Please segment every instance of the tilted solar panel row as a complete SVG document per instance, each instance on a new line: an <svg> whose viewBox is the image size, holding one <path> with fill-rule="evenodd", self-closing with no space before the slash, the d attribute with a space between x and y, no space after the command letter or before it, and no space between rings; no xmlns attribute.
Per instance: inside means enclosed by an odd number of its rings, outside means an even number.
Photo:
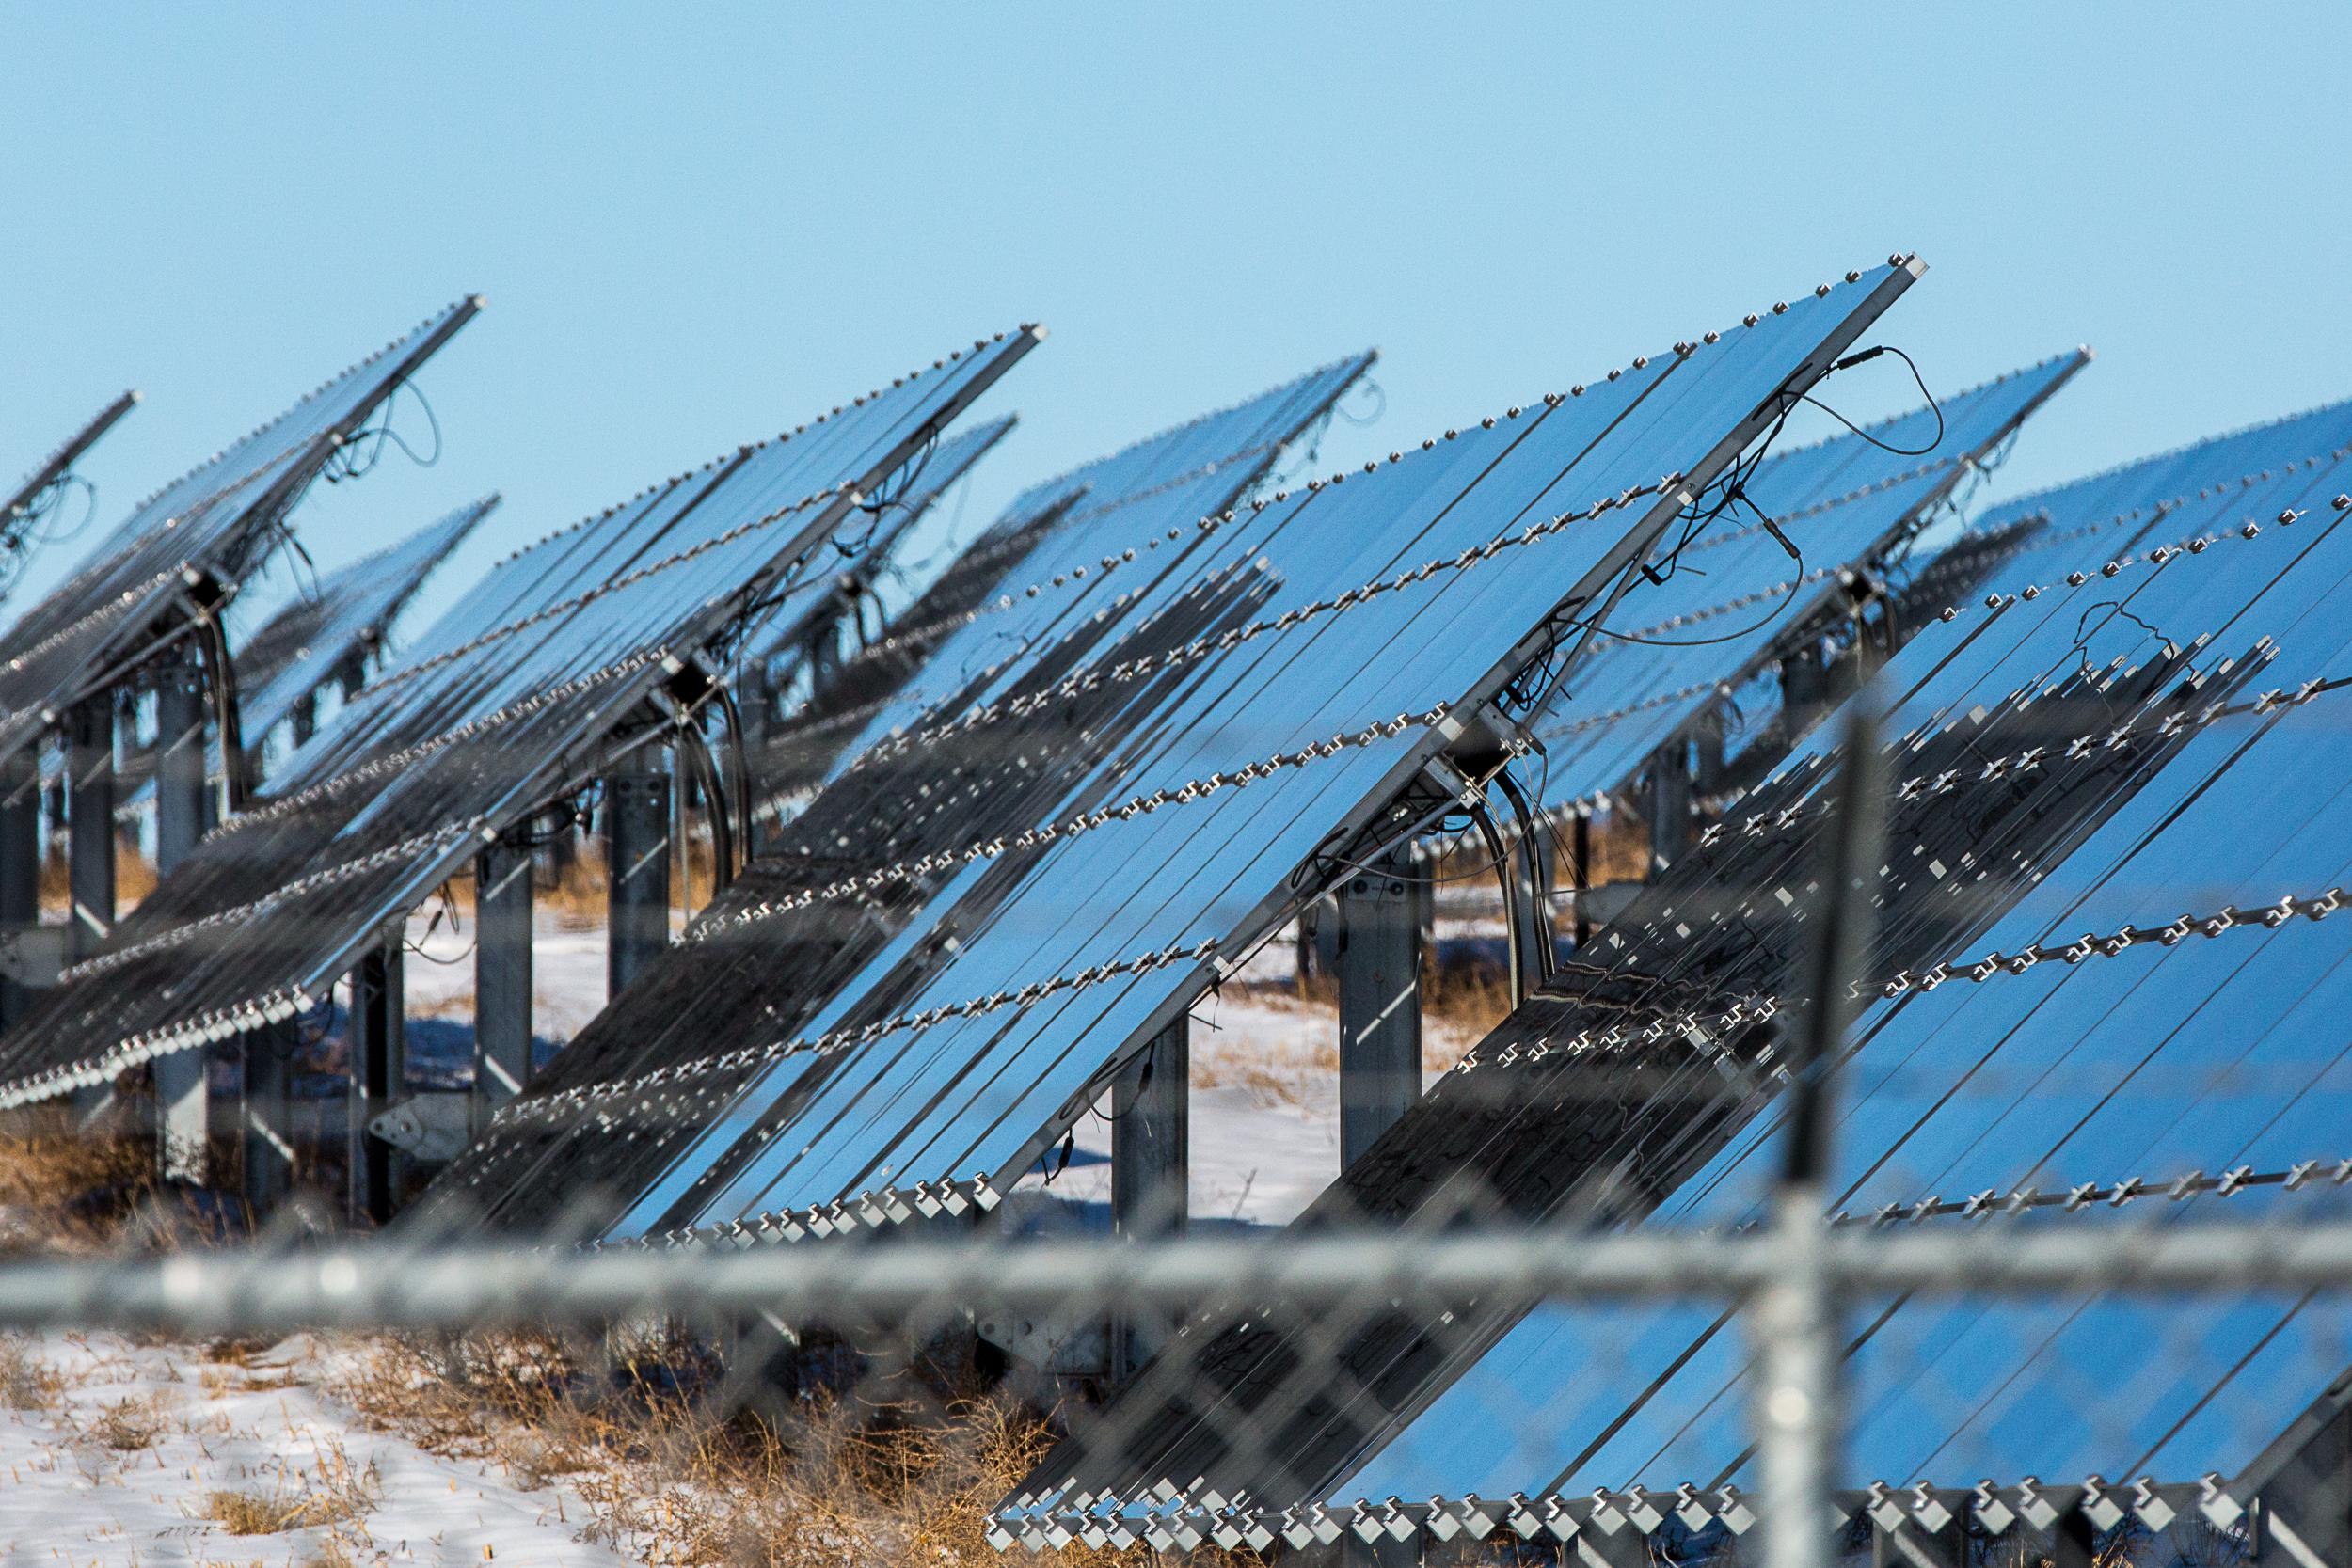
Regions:
<svg viewBox="0 0 2352 1568"><path fill-rule="evenodd" d="M402 542L304 585L293 599L261 626L233 654L234 697L229 707L246 787L259 775L259 749L271 731L304 712L316 712L311 700L329 684L356 685L388 636L389 627L430 575L480 520L500 503L496 494L460 508ZM151 808L158 750L127 752L118 763L117 821L133 820ZM227 767L215 712L208 718L206 777L224 781ZM64 758L54 756L45 766L62 777Z"/></svg>
<svg viewBox="0 0 2352 1568"><path fill-rule="evenodd" d="M1207 414L1023 491L879 646L775 737L763 763L762 775L775 794L811 790L829 777L837 760L868 751L877 739L914 727L934 705L956 701L961 686L981 669L1017 668L1025 655L1093 617L1135 614L1134 578L1153 573L1162 583L1181 579L1183 551L1161 549L1160 531L1220 513L1248 497L1284 450L1328 418L1335 402L1367 372L1376 356L1367 352L1319 368L1233 406ZM1124 558L1137 548L1146 552L1140 568Z"/></svg>
<svg viewBox="0 0 2352 1568"><path fill-rule="evenodd" d="M129 389L114 399L36 466L5 502L0 502L0 597L5 595L34 552L53 539L33 537L32 530L53 519L76 479L72 471L78 461L140 401L141 393ZM90 507L96 505L95 490L85 485Z"/></svg>
<svg viewBox="0 0 2352 1568"><path fill-rule="evenodd" d="M719 1055L542 1098L509 1117L555 1137L622 1124L624 1148L680 1124L694 1132L610 1229L615 1238L696 1232L796 1236L993 1200L1091 1100L1094 1086L1267 935L1297 897L1291 875L1331 850L1412 827L1385 816L1445 752L1494 753L1481 716L1507 684L1587 622L1612 613L1644 555L1722 471L1840 356L1919 270L1906 260L1582 387L1426 442L1420 450L1204 524L1214 561L1168 608L1242 620L1169 654L1121 658L1123 644L1073 660L1072 674L1039 690L1005 689L1009 676L978 671L958 701L962 717L935 721L844 764L842 778L949 740L982 747L1068 701L1111 690L1146 715L1131 739L997 856L963 864L849 985L780 1016L744 1008ZM1125 799L1153 802L1064 833L1060 811ZM715 934L753 943L771 909ZM1240 784L1213 809L1164 809L1181 794L1188 804Z"/></svg>
<svg viewBox="0 0 2352 1568"><path fill-rule="evenodd" d="M50 729L64 707L109 679L111 664L143 646L141 641L165 617L207 612L272 543L286 515L316 477L337 460L342 446L421 364L479 311L479 298L447 306L405 336L320 387L295 406L150 496L93 549L91 562L29 609L0 641L0 753L18 752Z"/></svg>
<svg viewBox="0 0 2352 1568"><path fill-rule="evenodd" d="M760 696L790 686L797 677L806 677L813 640L832 634L840 621L851 622L863 641L866 602L878 599L873 581L886 576L905 576L904 546L938 499L1014 428L1014 417L1004 416L942 440L912 460L887 491L860 504L865 529L845 542L842 570L830 595L816 595L748 638L738 664L759 671Z"/></svg>
<svg viewBox="0 0 2352 1568"><path fill-rule="evenodd" d="M2352 405L2340 405L2122 469L2019 503L2037 526L1973 604L1947 606L1887 668L1898 792L1879 893L1878 995L1856 1034L1834 1204L1855 1220L2022 1212L2045 1225L2103 1223L2142 1192L2311 1207L2310 1175L2343 1158L2339 1032L2311 1026L2333 996L2344 870L2342 686L2352 683L2352 626L2337 610L2352 569ZM1280 1534L1401 1514L1439 1529L1612 1528L1645 1496L1687 1504L1686 1528L1744 1527L1748 1457L1735 1386L1745 1363L1712 1311L1495 1308L1453 1322L1387 1319L1332 1337L1261 1318L1246 1330L1197 1324L1169 1358L1209 1387L1140 1386L1041 1466L1001 1522L1034 1545L1089 1516L1137 1536L1153 1517L1247 1494L1248 1515ZM1613 1222L1749 1224L1762 1211L1781 1034L1806 1002L1784 987L1832 749L1818 736L1563 975L1438 1085L1299 1224L1486 1210ZM1857 1304L1872 1331L1853 1355L1858 1416L1837 1475L1851 1509L1898 1489L2007 1528L2042 1481L2065 1508L2147 1475L2141 1517L2155 1527L2192 1506L2225 1527L2264 1481L2288 1418L2331 1387L2352 1354L2342 1307L2251 1295L2218 1312L2201 1304ZM2194 1347L2189 1368L2151 1366L2148 1346ZM2100 1392L2131 1378L2138 1399L2117 1402ZM1520 1493L1532 1511L1478 1503Z"/></svg>
<svg viewBox="0 0 2352 1568"><path fill-rule="evenodd" d="M1625 783L1656 752L1755 676L1885 583L1890 557L1931 523L2040 407L2089 362L2089 352L2076 350L1940 400L1939 410L1920 410L1767 460L1745 485L1747 497L1779 532L1749 519L1693 543L1645 608L1645 624L1602 637L1565 700L1534 731L1545 747L1546 803L1575 800Z"/></svg>
<svg viewBox="0 0 2352 1568"><path fill-rule="evenodd" d="M1024 727L1017 741L967 750L914 749L879 767L861 768L815 798L700 919L683 947L663 957L572 1042L535 1086L543 1098L661 1068L677 1068L720 1052L747 1021L808 1007L870 958L921 909L920 887L892 885L887 895L861 901L855 922L830 905L805 904L782 920L775 914L819 885L868 875L980 834L1020 832L1127 734L1116 696L1065 704ZM1208 607L1179 604L1203 545L1200 504L1238 502L1289 438L1313 426L1371 362L1364 355L1325 368L1027 490L924 601L936 617L909 616L915 658L940 641L977 642L997 665L1034 656L1030 685L1054 682L1093 643L1121 637L1159 651L1193 636L1232 594L1211 594ZM501 1226L529 1229L592 1191L624 1187L631 1171L694 1129L675 1121L641 1138L603 1138L593 1126L553 1130L528 1120L499 1125L441 1180L439 1197L492 1212ZM832 746L881 711L920 717L920 695L903 684L912 663L889 679L880 659L863 663L876 697L824 743ZM730 936L746 912L766 908L756 930ZM813 744L804 729L787 747ZM1082 500L1088 521L1071 521ZM991 543L1006 549L989 564Z"/></svg>
<svg viewBox="0 0 2352 1568"><path fill-rule="evenodd" d="M1042 334L1025 327L961 351L776 440L741 449L506 558L283 768L266 798L211 834L92 959L77 967L0 1046L0 1098L23 1101L103 1079L142 1060L291 1017L323 995L393 919L469 863L481 843L601 767L625 725L658 736L671 713L709 701L720 689L700 658L756 605L824 585L815 569L859 505L1016 361Z"/></svg>
<svg viewBox="0 0 2352 1568"><path fill-rule="evenodd" d="M326 575L263 624L236 654L240 727L245 739L254 742L289 718L301 703L330 682L355 659L383 645L388 629L435 570L501 502L495 493L460 507L398 543Z"/></svg>

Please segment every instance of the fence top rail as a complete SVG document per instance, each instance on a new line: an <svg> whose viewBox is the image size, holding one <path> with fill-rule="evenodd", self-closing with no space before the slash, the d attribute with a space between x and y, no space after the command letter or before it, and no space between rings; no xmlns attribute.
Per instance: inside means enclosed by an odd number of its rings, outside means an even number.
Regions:
<svg viewBox="0 0 2352 1568"><path fill-rule="evenodd" d="M421 1330L606 1320L640 1314L771 1311L789 1320L915 1321L967 1307L1073 1311L1095 1306L1344 1306L1375 1293L1414 1302L1747 1298L1772 1276L1776 1238L1768 1232L1582 1233L1554 1228L1485 1228L1435 1235L1332 1233L1268 1239L1209 1237L1144 1243L1089 1241L910 1241L882 1245L631 1248L593 1251L338 1242L135 1257L29 1260L0 1265L0 1328L94 1328L251 1334L315 1327ZM1816 1242L1826 1286L1837 1294L2035 1295L2059 1291L2150 1293L2352 1287L2352 1220L2296 1226L2235 1221L2030 1228L1993 1221L1966 1229L1835 1229Z"/></svg>

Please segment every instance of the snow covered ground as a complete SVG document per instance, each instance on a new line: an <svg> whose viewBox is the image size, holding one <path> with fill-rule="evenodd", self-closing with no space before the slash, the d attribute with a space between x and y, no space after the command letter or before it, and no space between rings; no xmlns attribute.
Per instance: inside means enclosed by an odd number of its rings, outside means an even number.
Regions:
<svg viewBox="0 0 2352 1568"><path fill-rule="evenodd" d="M1339 1173L1338 1021L1335 1009L1286 994L1294 974L1288 942L1277 942L1261 950L1240 975L1248 984L1205 998L1194 1008L1190 1032L1191 1073L1188 1211L1195 1220L1280 1226L1297 1215ZM1025 1178L1020 1186L1080 1204L1106 1209L1109 1197L1110 1106L1105 1102L1077 1127L1066 1168L1056 1151L1048 1169ZM1423 1086L1476 1041L1474 1033L1432 1018L1423 1026Z"/></svg>
<svg viewBox="0 0 2352 1568"><path fill-rule="evenodd" d="M1335 1010L1286 994L1295 974L1292 942L1281 937L1258 951L1227 994L1206 998L1193 1010L1190 1212L1199 1220L1279 1226L1300 1212L1339 1172L1338 1027ZM534 946L534 1032L549 1049L571 1037L600 1011L606 997L606 949L603 930L563 925L542 912ZM411 921L405 981L410 1018L469 1024L472 992L471 933L434 920L429 907ZM1068 1166L1031 1175L1022 1185L1085 1207L1108 1204L1110 1127L1106 1103L1077 1128ZM442 1085L466 1058L467 1041L411 1025L412 1075ZM1432 1018L1424 1022L1424 1084L1475 1041L1475 1033ZM1440 921L1439 943L1470 947L1488 937L1483 927Z"/></svg>
<svg viewBox="0 0 2352 1568"><path fill-rule="evenodd" d="M183 1564L428 1564L617 1568L632 1560L581 1536L593 1514L579 1497L553 1487L526 1492L483 1465L434 1457L397 1438L372 1433L321 1386L350 1354L302 1336L235 1360L209 1360L194 1346L135 1343L117 1336L46 1336L0 1343L0 1566L153 1568ZM251 1534L232 1533L231 1523L292 1526Z"/></svg>
<svg viewBox="0 0 2352 1568"><path fill-rule="evenodd" d="M553 1041L568 1040L604 1007L607 998L607 944L602 927L583 928L561 922L544 910L535 923L533 947L533 1034ZM407 1010L412 1017L470 1017L474 986L473 934L469 921L461 931L445 919L434 923L435 906L429 906L409 920L408 936L413 948L404 962Z"/></svg>

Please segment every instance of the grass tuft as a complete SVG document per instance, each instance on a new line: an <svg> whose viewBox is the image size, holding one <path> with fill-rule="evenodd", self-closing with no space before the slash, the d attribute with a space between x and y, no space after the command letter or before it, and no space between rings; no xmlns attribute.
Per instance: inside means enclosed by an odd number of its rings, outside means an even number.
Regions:
<svg viewBox="0 0 2352 1568"><path fill-rule="evenodd" d="M55 1410L60 1402L64 1386L62 1377L55 1369L35 1354L22 1338L0 1337L0 1407L22 1412Z"/></svg>
<svg viewBox="0 0 2352 1568"><path fill-rule="evenodd" d="M438 1454L496 1462L527 1487L560 1482L589 1508L583 1534L649 1562L730 1568L814 1568L917 1561L951 1568L1002 1568L1003 1560L984 1540L987 1512L1025 1477L1054 1439L1046 1419L999 1396L947 1391L919 1379L867 1384L853 1393L807 1392L721 1413L714 1397L723 1376L711 1355L682 1337L653 1330L612 1351L531 1335L472 1338L456 1346L410 1340L382 1342L334 1392L359 1408L365 1420ZM1042 1568L1140 1568L1148 1556L1073 1548L1043 1555Z"/></svg>
<svg viewBox="0 0 2352 1568"><path fill-rule="evenodd" d="M118 1452L140 1452L153 1446L164 1433L166 1421L160 1398L153 1395L126 1398L105 1405L85 1430L87 1436Z"/></svg>

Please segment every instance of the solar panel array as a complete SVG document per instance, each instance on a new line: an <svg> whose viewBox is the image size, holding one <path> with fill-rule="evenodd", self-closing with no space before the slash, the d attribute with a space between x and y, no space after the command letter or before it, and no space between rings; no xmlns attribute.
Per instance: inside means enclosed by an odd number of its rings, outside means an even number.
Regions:
<svg viewBox="0 0 2352 1568"><path fill-rule="evenodd" d="M1775 451L1744 487L1749 499L1774 526L1752 520L1696 537L1677 558L1678 568L1645 596L1643 624L1599 640L1579 678L1534 731L1542 743L1549 802L1587 797L1628 782L1660 748L1734 695L1750 699L1748 722L1729 725L1728 751L1760 739L1777 698L1747 689L1779 659L1853 608L1859 594L1886 586L1897 560L1923 529L1947 516L1962 488L1985 471L2024 422L2089 362L2090 354L2079 350L2042 361L1913 412L1795 451Z"/></svg>
<svg viewBox="0 0 2352 1568"><path fill-rule="evenodd" d="M2340 404L2120 468L2016 503L1981 529L1967 570L1993 574L1980 595L1942 607L1883 671L1895 779L1866 1010L1853 1035L1831 1191L1834 1225L1963 1227L2001 1214L2043 1229L2180 1223L2212 1206L2290 1221L2343 1210L2347 1073L2340 1029L2345 942L2347 729L2333 707L2352 679L2352 632L2337 610L2352 565L2352 404ZM1310 1323L1280 1311L1196 1325L1138 1385L1045 1461L999 1515L1007 1542L1085 1528L1129 1540L1202 1508L1302 1540L1363 1518L1453 1532L1748 1525L1755 1474L1737 1330L1712 1307L1490 1308L1420 1316L1375 1307L1356 1321ZM1578 957L1581 962L1484 1040L1296 1223L1434 1224L1469 1212L1611 1226L1752 1226L1762 1217L1781 1121L1782 1045L1810 1005L1789 982L1835 758L1827 725ZM2020 1518L2044 1525L2042 1492L2156 1528L2187 1513L2228 1528L2282 1457L2281 1432L2352 1366L2352 1322L2330 1297L2251 1291L2227 1299L1875 1300L1851 1304L1851 1429L1834 1478L1849 1512L1888 1506L1935 1530L1963 1504L1994 1534Z"/></svg>
<svg viewBox="0 0 2352 1568"><path fill-rule="evenodd" d="M844 578L871 594L874 579L905 578L909 564L900 559L913 532L942 497L1015 428L1016 418L1008 414L946 438L916 458L895 482L891 491L861 503L866 528L843 546ZM769 631L763 651L769 657L799 658L827 605L822 599Z"/></svg>
<svg viewBox="0 0 2352 1568"><path fill-rule="evenodd" d="M630 1197L609 1236L806 1236L993 1203L1092 1100L1099 1085L1277 927L1308 878L1446 812L1455 785L1416 793L1427 769L1474 768L1509 749L1501 705L1541 710L1523 678L1640 594L1638 562L1913 280L1918 263L1903 259L1663 354L1342 475L1161 534L1199 550L1180 580L1131 588L1125 633L1099 645L1082 618L1042 654L997 670L933 661L964 685L928 721L849 755L826 794L872 787L860 825L957 819L983 796L938 769L977 756L1015 768L1070 725L1091 734L1113 713L1126 728L1110 755L1044 790L1020 829L739 911L689 936L704 959L692 999L668 995L663 1025L701 1036L649 1073L572 1085L509 1109L507 1194L572 1132L623 1155L592 1173ZM862 904L894 902L910 885L922 909L839 983L778 941L806 911L820 944ZM1142 538L1089 562L1116 580ZM1182 641L1150 635L1164 619L1183 622Z"/></svg>
<svg viewBox="0 0 2352 1568"><path fill-rule="evenodd" d="M1002 666L1041 660L1035 682L1053 680L1085 646L1128 634L1164 650L1180 643L1201 618L1150 608L1185 581L1200 549L1200 507L1239 503L1288 444L1316 425L1371 363L1368 354L1324 367L1232 407L1200 418L1026 491L899 620L898 633L819 694L808 721L787 730L764 755L760 780L784 803L805 806L786 833L703 913L700 938L667 955L574 1039L534 1087L551 1093L692 1061L767 1009L807 1008L822 985L840 983L921 912L919 890L867 903L853 924L813 903L801 920L767 921L750 940L713 943L752 910L786 908L812 885L891 870L913 853L991 831L1022 832L1041 797L1064 788L1128 733L1125 721L1100 703L1009 750L912 748L809 802L792 801L783 785L818 777L858 728L886 734L920 723L932 698L910 679L985 657ZM557 1131L526 1120L518 1132L499 1126L443 1180L440 1191L494 1208L504 1224L528 1227L544 1217L545 1206L594 1186L617 1187L648 1149L617 1145L586 1126Z"/></svg>
<svg viewBox="0 0 2352 1568"><path fill-rule="evenodd" d="M673 712L711 700L726 636L750 625L758 610L824 586L818 566L869 497L1028 351L1042 333L1025 328L979 341L779 438L729 452L506 558L280 769L266 797L210 835L90 959L71 969L24 1024L0 1042L0 1100L23 1101L108 1078L137 1062L289 1018L326 994L383 928L469 862L482 841L594 773L625 726L659 736Z"/></svg>
<svg viewBox="0 0 2352 1568"><path fill-rule="evenodd" d="M501 500L495 493L460 507L402 541L334 571L308 587L249 637L236 657L241 730L249 744L289 719L298 706L346 670L382 649L389 626L435 571Z"/></svg>
<svg viewBox="0 0 2352 1568"><path fill-rule="evenodd" d="M46 733L68 705L116 678L115 663L143 649L143 641L167 616L209 608L272 545L289 510L404 381L479 311L481 301L469 298L444 308L404 336L321 386L290 410L151 495L93 549L90 562L28 610L0 641L0 755L20 751Z"/></svg>
<svg viewBox="0 0 2352 1568"><path fill-rule="evenodd" d="M1368 353L1326 365L1238 404L1200 417L1025 490L897 621L889 637L861 656L773 736L759 769L761 782L773 797L787 799L820 786L839 761L916 725L984 668L1007 680L1081 623L1098 640L1140 613L1134 565L1114 556L1117 571L1097 560L1105 542L1149 540L1144 566L1162 584L1181 580L1188 550L1170 550L1159 532L1221 512L1245 499L1283 451L1329 418L1335 401L1367 372L1375 356Z"/></svg>

